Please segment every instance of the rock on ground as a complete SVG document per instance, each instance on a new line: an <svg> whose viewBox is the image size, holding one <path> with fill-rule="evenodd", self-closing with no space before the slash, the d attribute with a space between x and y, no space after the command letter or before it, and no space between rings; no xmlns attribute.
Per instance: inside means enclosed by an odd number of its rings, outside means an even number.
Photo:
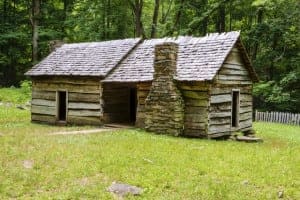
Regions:
<svg viewBox="0 0 300 200"><path fill-rule="evenodd" d="M140 195L142 192L143 191L142 188L141 188L134 186L128 184L120 183L113 182L109 188L106 190L117 195L120 197L123 197L128 194L136 195Z"/></svg>

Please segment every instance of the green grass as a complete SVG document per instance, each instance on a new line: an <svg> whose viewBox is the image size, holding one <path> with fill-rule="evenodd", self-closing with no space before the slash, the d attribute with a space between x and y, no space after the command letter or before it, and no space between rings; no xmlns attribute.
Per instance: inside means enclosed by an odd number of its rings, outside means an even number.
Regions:
<svg viewBox="0 0 300 200"><path fill-rule="evenodd" d="M114 181L128 183L144 188L144 193L138 197L128 197L128 199L277 199L278 191L284 191L284 199L300 199L300 127L276 124L260 123L254 123L258 136L264 138L264 143L253 144L230 141L221 141L181 138L152 134L136 129L124 130L87 135L63 135L51 136L47 134L54 131L81 129L86 127L55 127L30 123L29 111L20 110L13 107L0 106L0 159L0 199L113 199L113 196L105 190ZM23 168L23 160L33 160L34 164L32 169Z"/></svg>

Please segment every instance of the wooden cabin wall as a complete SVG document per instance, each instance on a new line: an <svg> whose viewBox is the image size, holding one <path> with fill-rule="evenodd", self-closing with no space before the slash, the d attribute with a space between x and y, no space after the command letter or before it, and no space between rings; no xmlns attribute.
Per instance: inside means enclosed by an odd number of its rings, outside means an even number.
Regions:
<svg viewBox="0 0 300 200"><path fill-rule="evenodd" d="M149 93L151 86L151 82L147 83L141 83L137 84L137 97L138 101L137 108L137 114L135 126L140 128L144 128L145 126L145 101Z"/></svg>
<svg viewBox="0 0 300 200"><path fill-rule="evenodd" d="M181 92L182 92L182 96L184 100L184 135L194 137L206 137L207 135L208 122L209 96L209 85L204 83L197 82L195 83L187 82L185 83L179 83L179 87Z"/></svg>
<svg viewBox="0 0 300 200"><path fill-rule="evenodd" d="M244 131L252 129L252 82L248 72L245 67L243 63L242 58L239 54L238 49L234 48L225 61L223 65L218 73L210 91L209 125L208 132L210 136L215 137L226 135L230 135L234 131ZM239 125L237 128L231 127L232 92L232 89L236 89L240 91L239 123Z"/></svg>
<svg viewBox="0 0 300 200"><path fill-rule="evenodd" d="M126 123L130 121L130 88L128 85L124 84L109 83L105 83L104 85L103 83L103 89L102 98L104 103L103 107L104 111L103 115L103 119L105 123Z"/></svg>
<svg viewBox="0 0 300 200"><path fill-rule="evenodd" d="M32 83L32 96L31 117L32 121L43 122L54 124L57 120L57 108L56 91L67 91L67 97L68 101L67 106L67 123L75 124L92 125L100 125L101 123L102 111L100 97L101 88L99 79L88 78L80 77L51 77L47 78L33 78Z"/></svg>

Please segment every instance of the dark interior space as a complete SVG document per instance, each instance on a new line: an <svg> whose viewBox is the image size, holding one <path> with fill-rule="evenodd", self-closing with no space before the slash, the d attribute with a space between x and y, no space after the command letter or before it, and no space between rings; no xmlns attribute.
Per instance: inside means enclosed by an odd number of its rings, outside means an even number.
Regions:
<svg viewBox="0 0 300 200"><path fill-rule="evenodd" d="M58 94L58 120L61 121L66 121L66 92L64 91L60 91Z"/></svg>
<svg viewBox="0 0 300 200"><path fill-rule="evenodd" d="M137 105L137 92L136 88L130 88L130 109L129 107L130 111L130 122L132 122L132 123L136 121L136 117Z"/></svg>
<svg viewBox="0 0 300 200"><path fill-rule="evenodd" d="M231 123L232 127L237 127L238 125L238 121L239 107L238 109L239 105L239 91L233 91L232 96L232 112L231 114L232 118L232 122L231 120L232 124Z"/></svg>
<svg viewBox="0 0 300 200"><path fill-rule="evenodd" d="M102 95L104 103L104 123L113 123L130 124L130 125L134 124L136 120L137 102L137 91L136 86L135 84L121 83L111 84L108 85L104 84L103 91L103 95Z"/></svg>

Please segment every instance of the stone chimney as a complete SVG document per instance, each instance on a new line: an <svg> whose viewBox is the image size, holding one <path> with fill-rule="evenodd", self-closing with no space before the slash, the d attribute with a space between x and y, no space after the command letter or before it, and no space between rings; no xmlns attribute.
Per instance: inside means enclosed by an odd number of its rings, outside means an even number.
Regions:
<svg viewBox="0 0 300 200"><path fill-rule="evenodd" d="M54 40L50 41L48 45L49 45L49 51L52 52L56 50L57 48L61 47L64 43L64 41L60 40Z"/></svg>
<svg viewBox="0 0 300 200"><path fill-rule="evenodd" d="M154 74L152 85L149 93L146 99L145 106L145 129L148 131L164 134L169 134L177 136L183 133L184 119L184 111L183 100L180 92L174 80L174 76L176 75L176 65L177 61L178 45L175 43L170 42L166 42L155 46Z"/></svg>

